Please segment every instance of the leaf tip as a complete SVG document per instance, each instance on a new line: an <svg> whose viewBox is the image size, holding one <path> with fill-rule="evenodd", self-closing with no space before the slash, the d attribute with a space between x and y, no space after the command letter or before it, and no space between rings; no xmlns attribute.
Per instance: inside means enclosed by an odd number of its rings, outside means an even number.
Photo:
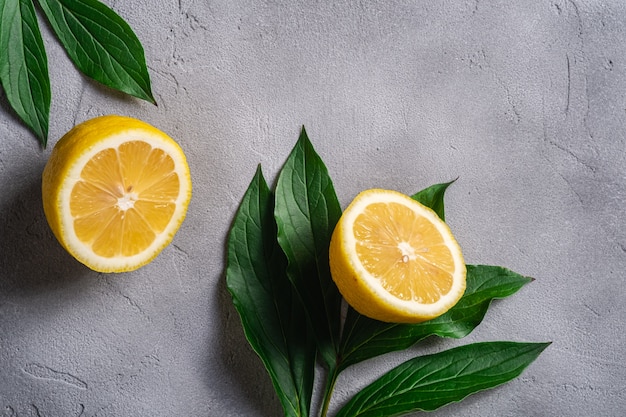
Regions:
<svg viewBox="0 0 626 417"><path fill-rule="evenodd" d="M308 135L307 133L304 125L302 125L299 138L299 142L309 142Z"/></svg>
<svg viewBox="0 0 626 417"><path fill-rule="evenodd" d="M539 348L539 353L541 353L547 349L553 342L552 341L548 341L546 342L542 342L537 344Z"/></svg>
<svg viewBox="0 0 626 417"><path fill-rule="evenodd" d="M143 89L141 94L136 95L132 93L128 93L144 100L158 108L158 104L154 96L151 88L150 85L149 85ZM120 90L118 88L114 87L113 88ZM148 84L150 84L149 80Z"/></svg>
<svg viewBox="0 0 626 417"><path fill-rule="evenodd" d="M43 130L35 131L37 130L32 129L33 133L35 134L39 141L40 145L42 149L46 149L48 140L48 134L47 129Z"/></svg>

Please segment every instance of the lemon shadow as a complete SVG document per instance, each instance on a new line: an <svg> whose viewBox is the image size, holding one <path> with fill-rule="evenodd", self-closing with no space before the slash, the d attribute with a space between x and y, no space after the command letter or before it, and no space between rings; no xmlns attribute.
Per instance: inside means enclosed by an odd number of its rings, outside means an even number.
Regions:
<svg viewBox="0 0 626 417"><path fill-rule="evenodd" d="M28 174L28 178L22 178L20 185L8 195L3 195L0 204L0 294L7 297L15 291L24 295L33 294L61 288L76 282L78 278L88 275L91 271L77 261L62 248L50 230L43 211L41 189L41 175L32 175ZM10 174L6 178L16 177Z"/></svg>

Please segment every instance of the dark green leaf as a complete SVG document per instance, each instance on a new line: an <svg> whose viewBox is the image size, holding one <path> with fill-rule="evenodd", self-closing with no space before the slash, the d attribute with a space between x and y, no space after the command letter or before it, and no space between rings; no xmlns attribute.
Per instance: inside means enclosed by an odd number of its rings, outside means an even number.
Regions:
<svg viewBox="0 0 626 417"><path fill-rule="evenodd" d="M149 75L145 62L144 51L140 42L128 24L112 10L97 0L38 0L52 27L74 64L86 75L110 87L153 103L155 102L152 95Z"/></svg>
<svg viewBox="0 0 626 417"><path fill-rule="evenodd" d="M473 393L500 385L520 375L525 368L536 359L549 343L486 342L468 345L448 350L440 353L418 357L404 363L387 373L361 391L340 410L336 417L392 417L415 411L431 411L450 403L459 401Z"/></svg>
<svg viewBox="0 0 626 417"><path fill-rule="evenodd" d="M301 135L281 171L277 182L275 215L278 228L278 241L288 259L288 275L306 308L318 345L318 349L326 362L331 365L335 362L339 331L341 297L330 275L328 253L331 234L341 214L341 209L326 167L308 139L305 129L302 128Z"/></svg>
<svg viewBox="0 0 626 417"><path fill-rule="evenodd" d="M39 29L34 8L31 0L0 0L0 79L10 105L24 122L35 134L45 147L47 141L49 114L51 95L46 53Z"/></svg>
<svg viewBox="0 0 626 417"><path fill-rule="evenodd" d="M440 218L445 221L444 196L446 190L454 181L443 183L433 185L411 196L411 198L432 209L433 209Z"/></svg>
<svg viewBox="0 0 626 417"><path fill-rule="evenodd" d="M236 308L241 318L246 337L263 362L270 375L286 416L308 416L313 386L316 350L313 338L309 336L304 311L286 275L286 260L276 241L276 227L273 215L274 197L268 188L259 167L255 176L243 198L229 234L226 282Z"/></svg>
<svg viewBox="0 0 626 417"><path fill-rule="evenodd" d="M467 265L466 291L460 301L446 313L432 320L417 324L398 324L381 322L362 316L350 309L347 316L341 348L342 368L376 356L390 352L405 349L430 335L437 335L442 337L461 338L467 335L482 321L493 299L504 298L510 296L532 280L502 267L481 265Z"/></svg>

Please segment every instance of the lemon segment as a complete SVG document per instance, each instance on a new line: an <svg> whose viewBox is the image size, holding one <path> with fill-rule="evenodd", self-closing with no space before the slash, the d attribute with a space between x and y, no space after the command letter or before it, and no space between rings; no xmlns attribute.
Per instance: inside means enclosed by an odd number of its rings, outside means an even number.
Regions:
<svg viewBox="0 0 626 417"><path fill-rule="evenodd" d="M332 277L346 301L361 314L382 321L416 323L434 318L444 313L458 301L464 293L466 269L461 250L449 228L431 209L396 191L374 189L361 192L343 213L332 235L330 246L330 264Z"/></svg>
<svg viewBox="0 0 626 417"><path fill-rule="evenodd" d="M185 155L177 143L165 133L142 121L127 117L110 115L95 118L79 124L58 141L43 172L42 189L44 212L54 234L64 248L78 260L92 269L102 272L123 272L137 269L154 259L171 240L185 217L192 190L190 174Z"/></svg>

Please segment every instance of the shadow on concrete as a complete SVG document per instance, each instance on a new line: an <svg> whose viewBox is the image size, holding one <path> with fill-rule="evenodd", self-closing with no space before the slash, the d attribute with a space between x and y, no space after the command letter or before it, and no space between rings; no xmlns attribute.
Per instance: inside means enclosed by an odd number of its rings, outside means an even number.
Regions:
<svg viewBox="0 0 626 417"><path fill-rule="evenodd" d="M6 120L12 125L19 125L27 129L29 129L27 126L13 109L10 104L3 89L0 88L0 113L2 117ZM40 149L44 149L38 137L33 133L29 130L30 137L25 140L30 140L35 141L39 143Z"/></svg>
<svg viewBox="0 0 626 417"><path fill-rule="evenodd" d="M224 373L224 377L219 387L215 387L216 378L210 378L207 374L207 382L212 388L222 390L221 398L228 398L232 400L234 410L239 410L243 415L245 410L254 410L256 415L271 417L283 414L282 408L273 388L271 380L263 364L257 354L253 351L245 337L239 316L233 305L231 297L227 289L224 274L215 288L220 321L219 326L221 339L219 357ZM247 404L241 404L243 398L247 399ZM207 364L207 369L212 365Z"/></svg>
<svg viewBox="0 0 626 417"><path fill-rule="evenodd" d="M27 181L22 180L23 185L11 195L2 196L2 205L0 205L0 294L6 296L15 291L26 295L63 287L90 273L89 269L78 262L62 248L50 230L43 212L41 190L41 175L34 175Z"/></svg>

